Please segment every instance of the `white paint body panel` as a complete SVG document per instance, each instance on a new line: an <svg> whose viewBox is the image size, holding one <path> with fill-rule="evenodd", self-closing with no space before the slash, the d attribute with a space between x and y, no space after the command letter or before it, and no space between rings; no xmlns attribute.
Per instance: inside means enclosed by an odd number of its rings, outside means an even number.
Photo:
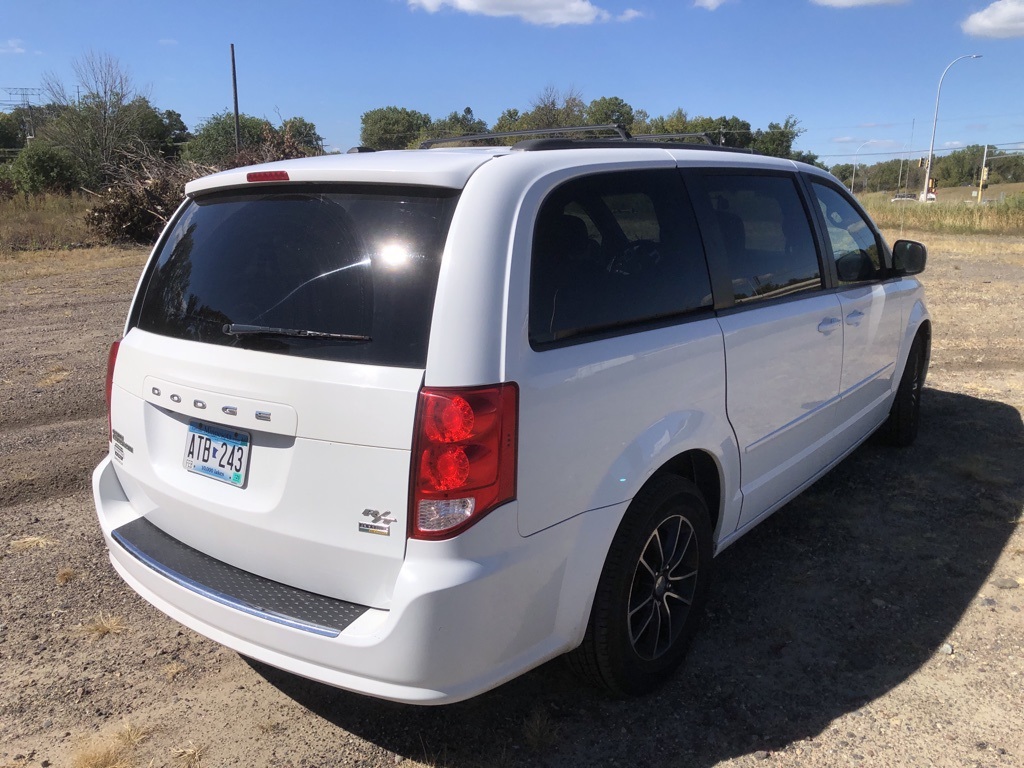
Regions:
<svg viewBox="0 0 1024 768"><path fill-rule="evenodd" d="M843 360L843 336L839 302L834 295L824 293L763 307L754 307L719 318L725 338L725 355L727 363L728 411L741 454L742 525L748 523L787 496L805 480L829 464L835 456L835 449L827 442L836 424L836 411ZM832 322L827 331L819 331L819 326Z"/></svg>
<svg viewBox="0 0 1024 768"><path fill-rule="evenodd" d="M630 148L529 152L493 148L332 156L229 171L188 184L188 195L243 186L251 170L287 170L291 181L420 184L462 189L442 256L425 369L402 369L314 360L181 341L131 329L122 342L114 376L111 424L131 450L115 446L93 475L94 498L113 565L132 588L172 618L250 657L332 685L393 700L433 704L462 700L499 684L580 644L609 544L636 493L665 463L689 450L710 456L721 488L714 535L718 552L825 472L870 434L887 414L915 332L928 318L916 279L838 293L826 292L731 313L706 313L663 327L542 351L531 349L527 331L531 246L537 210L549 191L576 174L626 169L722 166L817 173L790 161L711 152ZM406 539L413 420L420 387L481 386L516 381L520 395L517 497L449 541ZM370 608L333 639L267 621L186 590L137 559L111 537L112 530L141 517L200 552L268 579ZM189 419L204 419L252 434L248 487L241 489L184 471L182 457ZM389 537L358 533L363 509L387 510L394 519ZM820 322L835 318L834 331L818 332ZM852 311L864 313L858 325L845 324Z"/></svg>

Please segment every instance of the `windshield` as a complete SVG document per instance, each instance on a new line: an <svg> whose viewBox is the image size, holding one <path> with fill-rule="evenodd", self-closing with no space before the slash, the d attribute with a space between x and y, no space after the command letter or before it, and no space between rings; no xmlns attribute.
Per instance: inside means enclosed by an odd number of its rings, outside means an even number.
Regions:
<svg viewBox="0 0 1024 768"><path fill-rule="evenodd" d="M441 254L457 196L457 190L333 185L317 187L287 186L208 195L192 201L182 212L146 274L131 323L143 330L189 340L308 357L408 367L423 367Z"/></svg>

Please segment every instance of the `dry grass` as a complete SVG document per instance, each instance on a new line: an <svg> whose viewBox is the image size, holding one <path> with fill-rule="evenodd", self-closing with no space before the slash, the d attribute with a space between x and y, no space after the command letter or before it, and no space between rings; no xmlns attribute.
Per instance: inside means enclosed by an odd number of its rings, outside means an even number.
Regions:
<svg viewBox="0 0 1024 768"><path fill-rule="evenodd" d="M172 682L182 673L187 669L186 665L176 662L172 662L165 665L161 668L161 674L168 682Z"/></svg>
<svg viewBox="0 0 1024 768"><path fill-rule="evenodd" d="M24 551L38 549L44 549L57 543L53 540L40 536L27 536L12 541L10 545L13 550L18 551Z"/></svg>
<svg viewBox="0 0 1024 768"><path fill-rule="evenodd" d="M78 574L75 570L69 567L63 567L58 570L55 578L56 584L62 586L69 583L77 578Z"/></svg>
<svg viewBox="0 0 1024 768"><path fill-rule="evenodd" d="M182 764L186 768L201 768L201 763L205 748L200 746L196 746L191 741L189 747L176 749L174 751L175 760Z"/></svg>
<svg viewBox="0 0 1024 768"><path fill-rule="evenodd" d="M47 277L106 269L137 267L140 271L148 254L147 249L137 246L116 247L112 246L95 247L71 251L58 249L6 252L0 247L0 284L18 280Z"/></svg>
<svg viewBox="0 0 1024 768"><path fill-rule="evenodd" d="M112 634L117 635L126 631L129 627L121 616L101 613L93 619L82 626L83 630L93 641Z"/></svg>
<svg viewBox="0 0 1024 768"><path fill-rule="evenodd" d="M151 729L141 728L127 721L123 721L121 728L115 733L88 744L75 753L72 764L75 768L136 768L135 754L139 745L146 741L152 733Z"/></svg>
<svg viewBox="0 0 1024 768"><path fill-rule="evenodd" d="M76 768L134 768L134 762L124 746L118 743L94 743L83 748L74 755L72 765Z"/></svg>
<svg viewBox="0 0 1024 768"><path fill-rule="evenodd" d="M548 748L555 743L558 733L557 725L552 718L549 712L544 708L538 705L526 718L523 725L523 736L528 748L534 752L541 752Z"/></svg>
<svg viewBox="0 0 1024 768"><path fill-rule="evenodd" d="M42 388L53 386L66 380L73 372L60 365L56 365L49 368L44 376L40 380L36 382L36 386Z"/></svg>
<svg viewBox="0 0 1024 768"><path fill-rule="evenodd" d="M911 202L892 204L888 193L872 193L857 197L878 225L884 228L919 230L931 233L1024 235L1024 184L994 186L985 192L987 204L979 205L969 199L960 200L957 195L970 194L970 189L940 190L939 201L927 205Z"/></svg>
<svg viewBox="0 0 1024 768"><path fill-rule="evenodd" d="M27 197L19 195L11 199L0 201L0 254L17 251L82 247L99 244L99 239L86 225L86 214L93 201L83 195L40 195Z"/></svg>

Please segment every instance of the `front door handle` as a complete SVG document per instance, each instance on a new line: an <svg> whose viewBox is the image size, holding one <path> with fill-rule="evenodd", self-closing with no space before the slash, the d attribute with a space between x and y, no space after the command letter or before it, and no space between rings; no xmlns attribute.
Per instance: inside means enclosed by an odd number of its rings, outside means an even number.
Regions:
<svg viewBox="0 0 1024 768"><path fill-rule="evenodd" d="M846 315L846 322L847 324L855 327L859 325L865 314L859 310L855 310Z"/></svg>
<svg viewBox="0 0 1024 768"><path fill-rule="evenodd" d="M824 335L828 335L832 333L840 327L842 322L839 318L833 317L827 317L821 321L817 327L817 330Z"/></svg>

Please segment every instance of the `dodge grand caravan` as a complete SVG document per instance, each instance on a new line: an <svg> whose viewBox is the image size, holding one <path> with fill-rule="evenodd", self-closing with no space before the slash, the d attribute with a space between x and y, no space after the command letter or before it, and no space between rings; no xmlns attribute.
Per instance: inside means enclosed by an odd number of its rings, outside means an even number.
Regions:
<svg viewBox="0 0 1024 768"><path fill-rule="evenodd" d="M168 616L249 657L345 689L403 702L439 704L476 695L562 654L586 677L620 695L648 692L682 661L704 603L714 556L833 467L877 430L897 446L915 440L932 329L918 279L927 257L922 244L900 240L890 248L859 205L832 176L807 164L707 147L634 140L530 139L510 147L469 147L351 153L230 170L192 182L144 270L121 338L110 349L107 384L110 450L92 477L96 507L113 565L131 587Z"/></svg>

